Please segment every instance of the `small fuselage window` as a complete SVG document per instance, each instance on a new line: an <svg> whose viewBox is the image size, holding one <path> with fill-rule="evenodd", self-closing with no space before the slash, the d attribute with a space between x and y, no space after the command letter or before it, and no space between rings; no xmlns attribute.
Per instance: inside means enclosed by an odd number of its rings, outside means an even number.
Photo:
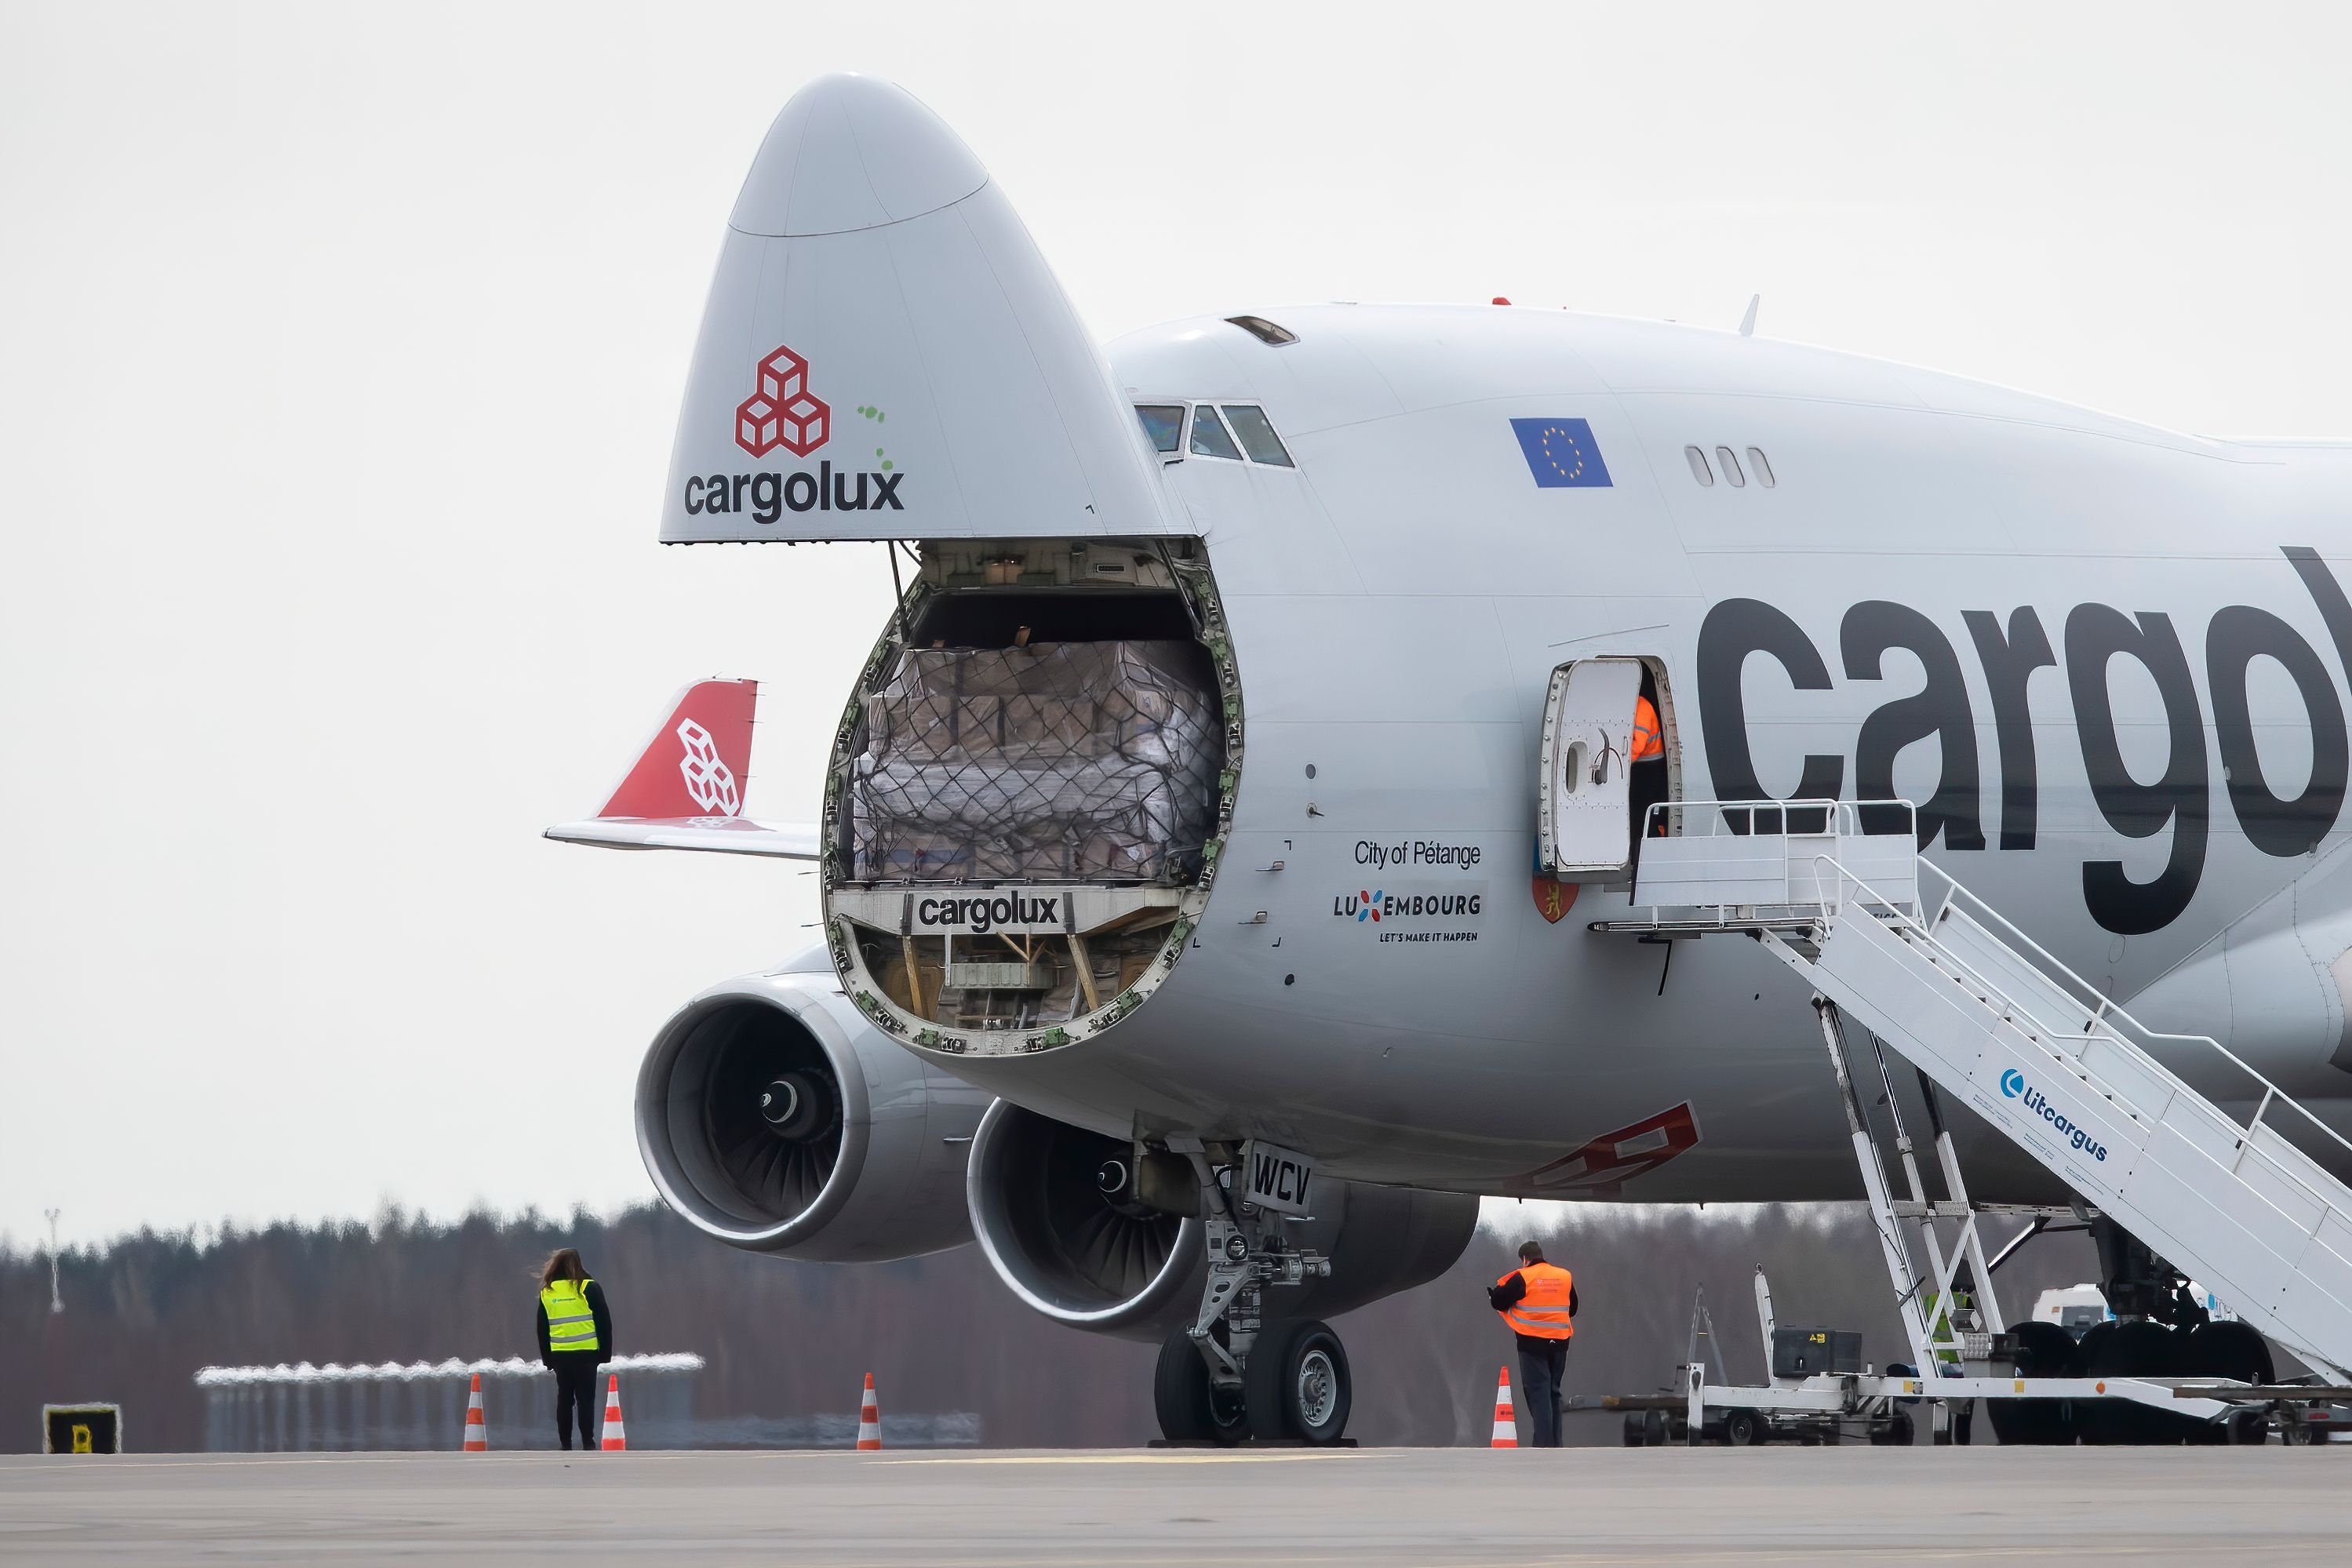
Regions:
<svg viewBox="0 0 2352 1568"><path fill-rule="evenodd" d="M1273 465L1294 466L1293 462L1262 408L1255 405L1223 405L1223 414L1253 462Z"/></svg>
<svg viewBox="0 0 2352 1568"><path fill-rule="evenodd" d="M1212 405L1202 403L1194 406L1190 451L1195 455L1240 462L1242 455Z"/></svg>
<svg viewBox="0 0 2352 1568"><path fill-rule="evenodd" d="M1136 411L1147 436L1157 452L1164 455L1179 453L1185 409L1181 404L1136 404Z"/></svg>

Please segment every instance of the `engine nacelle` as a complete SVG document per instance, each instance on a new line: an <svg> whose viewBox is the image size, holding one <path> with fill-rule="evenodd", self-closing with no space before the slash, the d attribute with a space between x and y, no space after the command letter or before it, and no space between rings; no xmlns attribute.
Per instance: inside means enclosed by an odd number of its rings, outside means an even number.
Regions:
<svg viewBox="0 0 2352 1568"><path fill-rule="evenodd" d="M932 1069L873 1030L842 995L827 954L821 948L781 970L733 979L698 996L659 1030L640 1070L635 1100L636 1135L647 1170L667 1206L708 1234L738 1248L820 1261L880 1261L940 1250L971 1239L963 1188L965 1154L989 1096Z"/></svg>
<svg viewBox="0 0 2352 1568"><path fill-rule="evenodd" d="M1026 1304L1059 1323L1153 1342L1199 1310L1206 1270L1203 1224L1137 1200L1129 1143L1053 1120L1000 1100L988 1109L972 1144L966 1184L972 1232L998 1276ZM1291 1240L1331 1258L1330 1277L1267 1291L1266 1309L1280 1315L1329 1317L1437 1278L1461 1256L1475 1231L1479 1201L1473 1196L1337 1181L1318 1180L1316 1218L1289 1224Z"/></svg>

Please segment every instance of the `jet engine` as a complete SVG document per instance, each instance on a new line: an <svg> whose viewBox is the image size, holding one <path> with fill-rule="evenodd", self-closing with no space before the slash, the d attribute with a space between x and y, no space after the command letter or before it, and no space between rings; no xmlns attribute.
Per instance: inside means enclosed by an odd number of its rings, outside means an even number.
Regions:
<svg viewBox="0 0 2352 1568"><path fill-rule="evenodd" d="M704 1232L738 1248L819 1261L879 1261L941 1250L971 1239L962 1193L964 1155L989 1097L934 1070L873 1030L843 997L827 955L820 948L801 964L727 982L697 997L658 1030L641 1067L635 1103L638 1143L649 1175L667 1205Z"/></svg>
<svg viewBox="0 0 2352 1568"><path fill-rule="evenodd" d="M1199 1310L1205 1274L1204 1227L1195 1214L1200 1191L1187 1169L1179 1176L1167 1155L1149 1155L1139 1169L1132 1144L1059 1122L999 1100L986 1112L972 1145L967 1179L971 1230L998 1276L1024 1302L1057 1322L1151 1343ZM1292 1240L1331 1258L1330 1277L1268 1291L1267 1310L1284 1317L1329 1317L1437 1278L1461 1256L1476 1227L1476 1197L1322 1179L1314 1218L1289 1224Z"/></svg>

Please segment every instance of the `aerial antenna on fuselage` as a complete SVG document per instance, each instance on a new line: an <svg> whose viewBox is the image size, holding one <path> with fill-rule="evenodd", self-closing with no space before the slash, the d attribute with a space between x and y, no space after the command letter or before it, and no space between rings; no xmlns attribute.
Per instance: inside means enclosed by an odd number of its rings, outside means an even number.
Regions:
<svg viewBox="0 0 2352 1568"><path fill-rule="evenodd" d="M1752 294L1738 328L1738 334L1743 337L1753 336L1761 294Z"/></svg>

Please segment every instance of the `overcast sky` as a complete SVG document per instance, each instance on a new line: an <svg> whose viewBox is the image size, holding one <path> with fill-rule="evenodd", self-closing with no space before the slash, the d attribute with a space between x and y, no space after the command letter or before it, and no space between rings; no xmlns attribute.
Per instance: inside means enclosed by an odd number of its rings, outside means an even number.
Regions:
<svg viewBox="0 0 2352 1568"><path fill-rule="evenodd" d="M771 116L812 75L848 68L895 77L956 126L1009 193L1085 316L1104 338L1171 316L1327 298L1515 301L1730 326L1759 290L1761 333L1937 366L2210 434L2352 435L2348 30L2336 7L1565 5L1114 6L144 7L0 2L0 1231L27 1243L57 1205L69 1239L218 1219L626 1202L649 1196L629 1120L635 1067L655 1027L696 988L806 942L815 883L791 866L725 857L608 854L541 841L542 825L593 810L677 685L716 672L764 681L751 810L813 817L827 727L886 613L888 575L879 546L660 549L657 500L702 294L734 193Z"/></svg>

